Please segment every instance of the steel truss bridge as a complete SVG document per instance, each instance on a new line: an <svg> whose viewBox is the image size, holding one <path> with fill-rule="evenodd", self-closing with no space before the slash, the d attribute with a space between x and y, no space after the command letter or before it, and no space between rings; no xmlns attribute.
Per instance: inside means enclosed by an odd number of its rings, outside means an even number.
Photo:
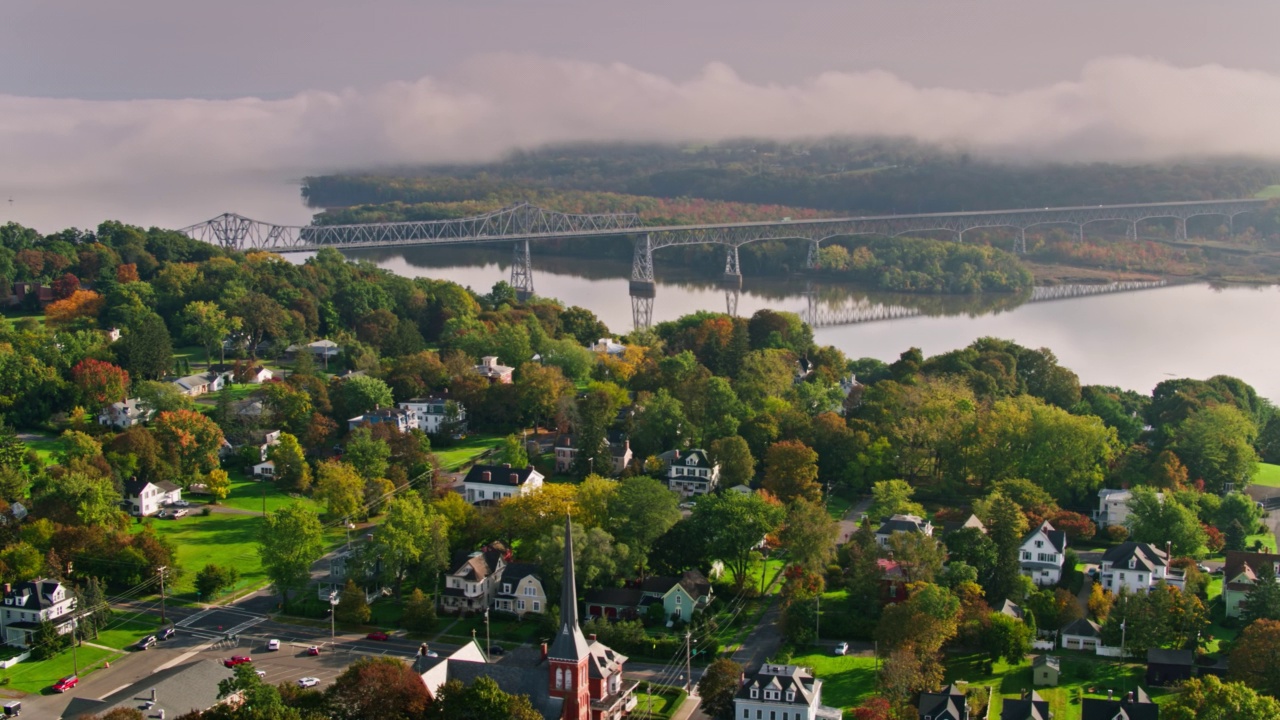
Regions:
<svg viewBox="0 0 1280 720"><path fill-rule="evenodd" d="M1127 237L1138 239L1141 224L1150 220L1173 219L1175 240L1187 239L1186 221L1199 216L1223 216L1232 232L1236 216L1253 211L1269 201L1260 199L1243 199L897 215L891 215L668 226L644 226L635 214L565 214L522 203L479 216L458 219L338 225L281 226L262 222L231 213L182 229L189 237L230 249L278 252L313 251L327 247L346 249L508 242L515 244L511 283L520 293L533 293L530 242L536 240L630 236L635 238L631 279L633 290L652 292L654 280L653 252L664 247L714 244L726 247L725 279L741 279L738 249L747 244L771 239L808 242L808 265L815 268L821 244L836 238L860 235L896 236L925 232L949 232L961 243L966 232L990 227L1015 230L1014 252L1026 252L1026 231L1043 226L1073 226L1079 241L1084 239L1086 226L1098 222L1128 222Z"/></svg>

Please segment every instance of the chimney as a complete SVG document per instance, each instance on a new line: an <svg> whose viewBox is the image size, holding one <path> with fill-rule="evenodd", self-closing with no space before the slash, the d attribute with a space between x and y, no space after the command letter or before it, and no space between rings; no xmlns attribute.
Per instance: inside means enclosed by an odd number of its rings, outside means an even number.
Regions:
<svg viewBox="0 0 1280 720"><path fill-rule="evenodd" d="M519 484L519 477L517 473L510 473L510 482L514 485Z"/></svg>
<svg viewBox="0 0 1280 720"><path fill-rule="evenodd" d="M5 595L11 594L12 590L12 585L9 583L4 583L3 588Z"/></svg>
<svg viewBox="0 0 1280 720"><path fill-rule="evenodd" d="M597 640L597 635L598 634L592 633L587 636L588 637L588 641L592 642L596 642Z"/></svg>
<svg viewBox="0 0 1280 720"><path fill-rule="evenodd" d="M547 643L543 642L541 645L541 653L540 660L547 660L548 650Z"/></svg>
<svg viewBox="0 0 1280 720"><path fill-rule="evenodd" d="M156 700L156 690L155 688L151 688L150 693L150 700L153 702L157 701Z"/></svg>
<svg viewBox="0 0 1280 720"><path fill-rule="evenodd" d="M491 482L491 471L482 471L482 478L484 482Z"/></svg>
<svg viewBox="0 0 1280 720"><path fill-rule="evenodd" d="M1134 699L1134 695L1133 691L1129 691L1126 696L1126 702L1131 703L1132 703Z"/></svg>
<svg viewBox="0 0 1280 720"><path fill-rule="evenodd" d="M503 463L503 467L505 468L509 468L511 467L510 463Z"/></svg>
<svg viewBox="0 0 1280 720"><path fill-rule="evenodd" d="M1112 689L1108 689L1107 693L1108 699L1109 701L1113 699L1113 691Z"/></svg>

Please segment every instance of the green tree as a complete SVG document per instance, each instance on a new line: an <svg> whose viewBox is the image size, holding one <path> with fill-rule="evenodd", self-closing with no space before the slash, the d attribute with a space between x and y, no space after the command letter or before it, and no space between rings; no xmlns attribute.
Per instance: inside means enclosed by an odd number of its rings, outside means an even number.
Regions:
<svg viewBox="0 0 1280 720"><path fill-rule="evenodd" d="M355 518L363 515L363 505L365 481L351 464L336 460L328 460L318 465L315 495L316 499L326 503L328 513L331 518Z"/></svg>
<svg viewBox="0 0 1280 720"><path fill-rule="evenodd" d="M172 367L172 341L169 331L161 317L154 312L149 311L137 318L132 325L123 332L120 339L113 344L111 349L114 353L118 364L124 368L135 378L149 380L159 380L169 373Z"/></svg>
<svg viewBox="0 0 1280 720"><path fill-rule="evenodd" d="M345 422L376 408L390 408L394 406L392 392L385 382L377 378L365 375L358 375L340 380L331 392L335 418L340 422Z"/></svg>
<svg viewBox="0 0 1280 720"><path fill-rule="evenodd" d="M38 661L52 658L70 645L72 639L70 634L61 634L56 625L48 621L40 621L32 638L31 646L32 658Z"/></svg>
<svg viewBox="0 0 1280 720"><path fill-rule="evenodd" d="M1031 648L1032 630L1026 623L999 612L992 612L987 619L987 626L983 629L981 638L983 647L993 663L1003 658L1009 663L1015 665L1021 663Z"/></svg>
<svg viewBox="0 0 1280 720"><path fill-rule="evenodd" d="M970 527L954 531L945 535L944 540L951 560L966 563L977 571L980 584L985 586L989 583L996 565L997 555L994 543L981 529Z"/></svg>
<svg viewBox="0 0 1280 720"><path fill-rule="evenodd" d="M338 604L334 610L336 620L346 624L353 624L357 625L367 623L371 616L371 611L363 590L356 585L353 579L348 578L340 595Z"/></svg>
<svg viewBox="0 0 1280 720"><path fill-rule="evenodd" d="M755 460L745 439L736 435L715 439L710 445L709 452L713 461L721 465L721 485L730 488L739 485L750 485L755 473Z"/></svg>
<svg viewBox="0 0 1280 720"><path fill-rule="evenodd" d="M608 501L607 517L602 525L616 540L631 549L637 558L645 558L657 540L681 519L681 514L678 508L678 496L663 483L647 476L633 476L616 482L616 490ZM582 501L580 485L579 506Z"/></svg>
<svg viewBox="0 0 1280 720"><path fill-rule="evenodd" d="M373 436L372 430L368 427L358 427L349 434L344 450L345 458L364 480L372 480L385 477L390 464L391 449L387 442Z"/></svg>
<svg viewBox="0 0 1280 720"><path fill-rule="evenodd" d="M993 602L1015 597L1017 589L1021 587L1019 553L1022 539L1029 527L1022 510L1014 501L995 492L989 499L987 506L989 514L983 520L996 551L995 564L986 587L988 599Z"/></svg>
<svg viewBox="0 0 1280 720"><path fill-rule="evenodd" d="M1241 623L1246 626L1260 620L1280 621L1280 585L1271 569L1264 564L1255 583L1246 593L1244 600L1241 605Z"/></svg>
<svg viewBox="0 0 1280 720"><path fill-rule="evenodd" d="M741 665L728 658L721 658L714 661L707 667L698 683L698 694L702 699L702 711L716 720L731 720L734 716L734 698L739 687L739 679L744 669Z"/></svg>
<svg viewBox="0 0 1280 720"><path fill-rule="evenodd" d="M1193 678L1184 682L1180 693L1162 707L1161 716L1167 720L1280 720L1280 702L1273 698L1261 695L1243 683L1237 682L1224 683L1215 676L1208 675L1198 678Z"/></svg>
<svg viewBox="0 0 1280 720"><path fill-rule="evenodd" d="M411 571L419 568L426 572L437 573L444 569L448 560L449 540L448 520L442 515L426 508L416 493L398 495L387 507L386 517L374 536L373 546L394 578L396 596L400 595L403 582Z"/></svg>
<svg viewBox="0 0 1280 720"><path fill-rule="evenodd" d="M1248 531L1252 531L1257 528L1263 511L1250 496L1242 492L1237 492L1228 493L1223 499L1216 514L1215 525L1220 528L1228 528L1234 523L1238 522L1240 526Z"/></svg>
<svg viewBox="0 0 1280 720"><path fill-rule="evenodd" d="M631 438L633 447L637 455L644 457L661 453L673 449L684 449L694 439L689 436L693 428L685 418L683 406L680 400L674 397L664 388L660 388L655 394L641 403L641 408L635 418L635 427Z"/></svg>
<svg viewBox="0 0 1280 720"><path fill-rule="evenodd" d="M903 480L887 480L874 483L872 487L872 503L867 512L867 516L878 519L898 514L916 515L923 517L924 513L923 506L911 500L915 490Z"/></svg>
<svg viewBox="0 0 1280 720"><path fill-rule="evenodd" d="M1174 555L1200 557L1207 539L1196 513L1166 493L1162 502L1153 489L1147 488L1135 488L1128 504L1130 511L1128 520L1131 540L1159 545L1170 541Z"/></svg>
<svg viewBox="0 0 1280 720"><path fill-rule="evenodd" d="M767 503L759 494L724 493L703 497L695 507L691 519L705 540L708 559L723 561L734 576L735 587L740 592L745 585L754 550L763 542L767 534L774 531L782 520L784 513L783 508Z"/></svg>
<svg viewBox="0 0 1280 720"><path fill-rule="evenodd" d="M601 587L613 582L628 568L630 549L624 544L615 542L613 537L601 528L586 528L574 522L572 526L576 578L582 588ZM562 578L565 542L563 529L553 528L538 540L534 553L542 566L543 578L558 586Z"/></svg>
<svg viewBox="0 0 1280 720"><path fill-rule="evenodd" d="M406 599L403 613L401 617L401 624L407 629L412 632L424 633L434 628L437 620L437 615L434 601L426 596L420 589L415 588Z"/></svg>
<svg viewBox="0 0 1280 720"><path fill-rule="evenodd" d="M772 444L766 452L764 474L762 486L771 492L783 502L788 503L801 498L815 502L821 501L822 489L817 480L818 474L817 453L800 441L786 440Z"/></svg>
<svg viewBox="0 0 1280 720"><path fill-rule="evenodd" d="M906 533L898 532L892 534L888 540L889 554L898 564L909 582L933 582L941 571L946 558L945 546L934 537L920 533Z"/></svg>
<svg viewBox="0 0 1280 720"><path fill-rule="evenodd" d="M199 598L206 601L210 601L222 591L235 585L239 578L239 571L233 566L220 566L209 562L195 575L195 585Z"/></svg>
<svg viewBox="0 0 1280 720"><path fill-rule="evenodd" d="M440 689L435 700L423 717L432 720L541 720L542 715L533 709L526 695L510 695L502 691L496 682L488 677L479 677L469 687L456 680L447 681Z"/></svg>
<svg viewBox="0 0 1280 720"><path fill-rule="evenodd" d="M529 465L529 457L523 442L519 436L512 434L504 438L499 447L499 454L501 458L501 462L509 465L514 468L523 468Z"/></svg>
<svg viewBox="0 0 1280 720"><path fill-rule="evenodd" d="M303 589L309 582L311 566L324 554L323 529L317 515L300 503L296 502L266 514L259 531L259 553L267 576L281 594L283 602L287 603L290 590Z"/></svg>
<svg viewBox="0 0 1280 720"><path fill-rule="evenodd" d="M1258 460L1253 444L1257 437L1257 427L1249 417L1232 405L1208 405L1192 414L1173 429L1170 447L1183 462L1192 480L1203 479L1206 492L1219 493L1230 484L1241 490L1256 473Z"/></svg>
<svg viewBox="0 0 1280 720"><path fill-rule="evenodd" d="M836 536L840 527L822 505L802 497L796 499L788 508L780 539L789 552L791 562L811 572L822 573L834 555Z"/></svg>
<svg viewBox="0 0 1280 720"><path fill-rule="evenodd" d="M573 387L558 367L533 365L523 368L515 383L515 387L519 405L520 420L538 427L550 425L555 417L561 398L572 394Z"/></svg>
<svg viewBox="0 0 1280 720"><path fill-rule="evenodd" d="M275 480L281 487L298 492L306 492L310 487L312 482L311 469L305 458L303 450L296 437L288 433L281 432L279 442L268 450L268 457L275 465Z"/></svg>
<svg viewBox="0 0 1280 720"><path fill-rule="evenodd" d="M216 303L205 301L193 301L185 306L182 313L182 320L187 337L192 341L204 348L206 356L206 364L211 364L211 355L214 345L221 347L223 340L240 326L240 319L229 317ZM225 363L225 350L221 356L221 361Z"/></svg>

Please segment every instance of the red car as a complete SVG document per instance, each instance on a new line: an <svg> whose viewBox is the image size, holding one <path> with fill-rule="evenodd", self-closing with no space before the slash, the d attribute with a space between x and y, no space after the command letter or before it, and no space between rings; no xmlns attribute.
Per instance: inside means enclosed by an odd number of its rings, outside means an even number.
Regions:
<svg viewBox="0 0 1280 720"><path fill-rule="evenodd" d="M370 633L365 638L369 640L380 641L389 641L389 636L386 632L377 631Z"/></svg>
<svg viewBox="0 0 1280 720"><path fill-rule="evenodd" d="M306 654L309 656L316 656L320 655L320 648L317 646L310 646L308 649Z"/></svg>
<svg viewBox="0 0 1280 720"><path fill-rule="evenodd" d="M241 664L251 663L252 661L251 657L247 656L232 656L224 661L224 666L230 668L234 667Z"/></svg>
<svg viewBox="0 0 1280 720"><path fill-rule="evenodd" d="M75 687L78 682L78 677L74 675L62 678L55 683L52 687L53 690L60 693L65 692Z"/></svg>

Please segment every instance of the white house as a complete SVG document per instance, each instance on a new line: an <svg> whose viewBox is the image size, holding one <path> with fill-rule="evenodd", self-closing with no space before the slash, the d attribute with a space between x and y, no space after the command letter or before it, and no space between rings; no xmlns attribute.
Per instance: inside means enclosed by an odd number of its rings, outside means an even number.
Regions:
<svg viewBox="0 0 1280 720"><path fill-rule="evenodd" d="M540 569L538 565L526 563L514 563L505 566L501 571L499 577L495 582L495 589L492 606L496 610L513 613L522 616L531 613L543 614L548 606L547 597L539 575Z"/></svg>
<svg viewBox="0 0 1280 720"><path fill-rule="evenodd" d="M1098 492L1099 503L1094 520L1100 530L1112 526L1126 526L1130 512L1129 503L1133 497L1132 491L1127 489L1103 489ZM1158 502L1164 502L1164 493L1156 493Z"/></svg>
<svg viewBox="0 0 1280 720"><path fill-rule="evenodd" d="M463 493L467 501L473 503L490 502L514 496L527 494L542 486L544 477L530 465L523 468L512 468L509 464L497 465L477 465L472 467L463 480Z"/></svg>
<svg viewBox="0 0 1280 720"><path fill-rule="evenodd" d="M500 543L493 543L482 550L455 557L455 569L446 577L442 597L442 607L446 612L481 611L491 606L511 553Z"/></svg>
<svg viewBox="0 0 1280 720"><path fill-rule="evenodd" d="M270 369L263 366L260 365L249 368L245 373L245 382L253 384L259 384L270 381L274 378L274 372Z"/></svg>
<svg viewBox="0 0 1280 720"><path fill-rule="evenodd" d="M113 327L105 331L109 344L119 340L121 338L122 334L119 328Z"/></svg>
<svg viewBox="0 0 1280 720"><path fill-rule="evenodd" d="M758 671L746 674L741 682L734 700L734 717L746 720L770 718L774 720L838 720L843 717L842 710L821 705L821 692L823 681L814 677L807 669L792 665L779 665L766 663Z"/></svg>
<svg viewBox="0 0 1280 720"><path fill-rule="evenodd" d="M718 485L720 474L720 465L711 461L704 450L693 449L683 453L677 449L661 454L660 459L665 463L667 480L670 489L685 497L707 494L715 490Z"/></svg>
<svg viewBox="0 0 1280 720"><path fill-rule="evenodd" d="M513 382L513 376L514 368L509 366L502 365L497 356L487 356L482 358L481 363L473 368L476 372L495 383L509 384Z"/></svg>
<svg viewBox="0 0 1280 720"><path fill-rule="evenodd" d="M252 467L252 473L254 477L265 479L273 479L275 476L275 465L273 461L269 460L265 460L257 464Z"/></svg>
<svg viewBox="0 0 1280 720"><path fill-rule="evenodd" d="M1103 554L1100 565L1100 577L1104 588L1116 594L1125 587L1131 592L1145 592L1162 581L1179 588L1184 587L1185 575L1182 570L1169 567L1170 558L1167 552L1147 543L1127 542L1108 550Z"/></svg>
<svg viewBox="0 0 1280 720"><path fill-rule="evenodd" d="M600 338L597 342L589 346L589 349L597 353L618 356L623 355L626 350L626 346L613 340L612 338Z"/></svg>
<svg viewBox="0 0 1280 720"><path fill-rule="evenodd" d="M124 495L129 507L130 513L136 516L144 517L152 515L167 505L181 500L182 491L180 487L170 482L164 481L153 483L132 478L124 483Z"/></svg>
<svg viewBox="0 0 1280 720"><path fill-rule="evenodd" d="M556 472L563 473L569 472L573 467L579 448L576 444L575 436L568 434L562 434L557 437L554 447ZM634 457L629 445L629 440L625 439L611 443L602 438L601 449L607 448L609 452L611 473L616 475L622 473ZM594 468L590 470L599 474L605 474L606 468Z"/></svg>
<svg viewBox="0 0 1280 720"><path fill-rule="evenodd" d="M1063 628L1060 632L1061 647L1065 649L1086 650L1092 650L1096 652L1101 644L1101 628L1099 624L1086 618L1079 618Z"/></svg>
<svg viewBox="0 0 1280 720"><path fill-rule="evenodd" d="M250 433L251 439L257 446L259 450L259 461L266 461L271 447L275 446L279 444L282 430L277 429L262 432L256 431Z"/></svg>
<svg viewBox="0 0 1280 720"><path fill-rule="evenodd" d="M439 433L443 430L447 431L466 432L466 411L462 405L452 400L445 394L412 399L398 403L398 407L409 412L410 416L409 420L410 426L431 435Z"/></svg>
<svg viewBox="0 0 1280 720"><path fill-rule="evenodd" d="M130 398L123 401L114 403L104 408L98 417L98 421L100 425L124 429L148 420L154 415L154 410L144 405L139 398Z"/></svg>
<svg viewBox="0 0 1280 720"><path fill-rule="evenodd" d="M3 639L6 644L28 647L41 622L52 622L60 634L70 633L74 627L75 598L69 589L56 580L36 579L12 586L8 583L4 584L3 605L3 616L0 620L0 625L3 629Z"/></svg>
<svg viewBox="0 0 1280 720"><path fill-rule="evenodd" d="M286 348L286 353L295 353L305 350L309 352L313 355L326 361L339 356L341 352L341 347L336 343L327 339L323 339L302 346L296 345L291 345Z"/></svg>
<svg viewBox="0 0 1280 720"><path fill-rule="evenodd" d="M916 515L904 514L896 514L883 520L882 524L876 531L875 535L877 544L883 548L888 547L889 539L893 534L901 532L921 533L927 536L933 536L934 527L931 522Z"/></svg>
<svg viewBox="0 0 1280 720"><path fill-rule="evenodd" d="M206 373L187 376L176 379L172 382L182 393L190 397L196 397L208 393L217 392L225 388L226 378L222 373L210 372Z"/></svg>
<svg viewBox="0 0 1280 720"><path fill-rule="evenodd" d="M1061 531L1056 531L1051 524L1045 521L1025 537L1020 548L1020 564L1022 574L1030 577L1037 586L1049 586L1057 584L1061 579L1067 543L1065 533Z"/></svg>

